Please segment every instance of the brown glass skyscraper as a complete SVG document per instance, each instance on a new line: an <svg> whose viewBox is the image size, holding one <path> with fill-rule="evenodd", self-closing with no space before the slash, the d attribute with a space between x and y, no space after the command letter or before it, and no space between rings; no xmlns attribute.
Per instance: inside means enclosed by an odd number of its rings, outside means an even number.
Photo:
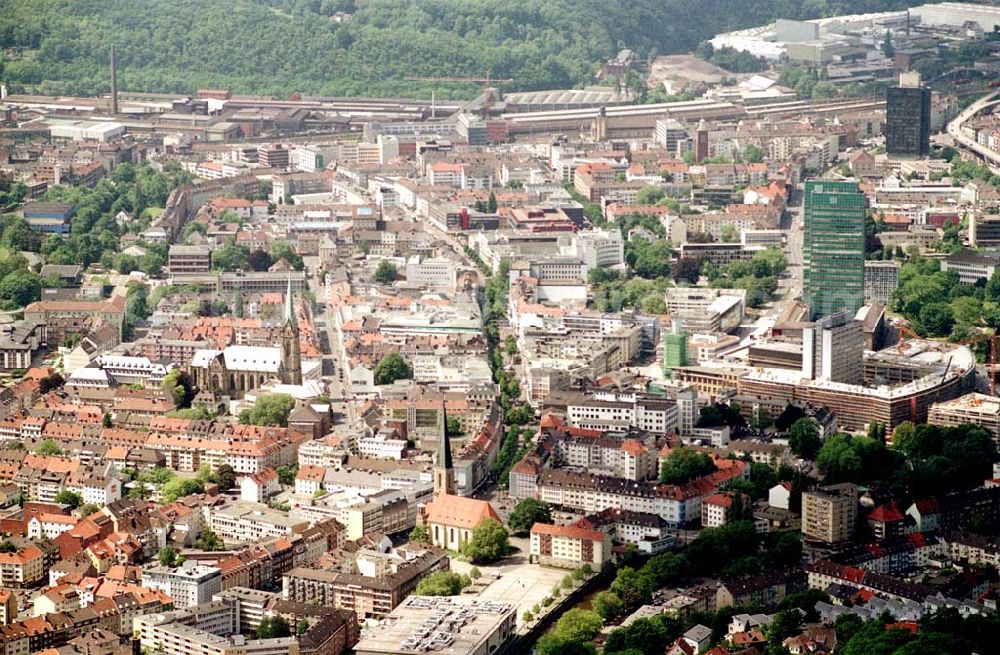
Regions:
<svg viewBox="0 0 1000 655"><path fill-rule="evenodd" d="M886 94L886 121L885 128L886 150L889 155L919 157L926 156L929 152L930 121L931 109L931 93L929 89L920 86L919 77L914 75L903 75L899 86L888 88Z"/></svg>

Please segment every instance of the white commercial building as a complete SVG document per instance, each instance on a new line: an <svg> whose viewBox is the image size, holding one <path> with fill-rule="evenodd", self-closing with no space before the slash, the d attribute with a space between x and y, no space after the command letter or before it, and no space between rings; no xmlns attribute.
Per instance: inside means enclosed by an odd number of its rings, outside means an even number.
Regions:
<svg viewBox="0 0 1000 655"><path fill-rule="evenodd" d="M115 122L85 121L59 121L52 124L50 128L50 135L53 140L64 139L79 141L92 141L109 142L125 134L126 127L122 124Z"/></svg>
<svg viewBox="0 0 1000 655"><path fill-rule="evenodd" d="M454 291L456 283L456 269L454 264L451 260L441 257L421 259L418 255L407 259L405 274L408 283L439 290Z"/></svg>
<svg viewBox="0 0 1000 655"><path fill-rule="evenodd" d="M284 512L274 510L263 504L238 502L228 506L211 509L209 519L211 530L223 540L242 543L255 543L266 539L286 536L292 533L301 522L290 519Z"/></svg>
<svg viewBox="0 0 1000 655"><path fill-rule="evenodd" d="M359 439L357 442L358 451L362 456L398 460L402 458L407 448L406 440L391 439L384 436L374 436Z"/></svg>
<svg viewBox="0 0 1000 655"><path fill-rule="evenodd" d="M1000 25L1000 7L977 4L953 2L940 3L923 5L909 9L910 16L919 19L920 25L962 27L968 22L976 22L984 32L992 33L997 25Z"/></svg>

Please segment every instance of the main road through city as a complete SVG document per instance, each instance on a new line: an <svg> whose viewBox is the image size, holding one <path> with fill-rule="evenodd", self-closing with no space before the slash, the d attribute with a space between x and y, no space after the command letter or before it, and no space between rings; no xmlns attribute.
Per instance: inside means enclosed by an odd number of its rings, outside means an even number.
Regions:
<svg viewBox="0 0 1000 655"><path fill-rule="evenodd" d="M962 126L974 116L987 108L1000 103L1000 91L995 91L971 104L946 126L946 130L957 146L973 153L986 161L993 173L1000 175L1000 154L995 151L980 144L963 132Z"/></svg>

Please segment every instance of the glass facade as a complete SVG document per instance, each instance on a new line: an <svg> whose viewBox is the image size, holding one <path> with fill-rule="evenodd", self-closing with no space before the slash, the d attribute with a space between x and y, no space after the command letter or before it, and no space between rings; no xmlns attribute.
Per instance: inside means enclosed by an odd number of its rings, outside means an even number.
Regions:
<svg viewBox="0 0 1000 655"><path fill-rule="evenodd" d="M854 313L862 306L864 287L864 241L865 197L860 191L856 182L837 182L814 180L805 183L804 242L803 246L804 298L810 308L812 319L846 311Z"/></svg>
<svg viewBox="0 0 1000 655"><path fill-rule="evenodd" d="M931 94L929 89L918 87L891 87L887 89L886 102L886 123L885 127L886 149L889 155L921 157L928 154L929 148L931 102Z"/></svg>

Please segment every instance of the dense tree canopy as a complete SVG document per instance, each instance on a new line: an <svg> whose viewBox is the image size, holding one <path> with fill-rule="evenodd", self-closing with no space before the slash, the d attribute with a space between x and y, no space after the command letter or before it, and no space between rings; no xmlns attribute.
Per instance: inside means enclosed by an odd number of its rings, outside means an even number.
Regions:
<svg viewBox="0 0 1000 655"><path fill-rule="evenodd" d="M449 596L458 595L462 589L469 585L471 582L470 578L451 571L438 571L429 575L420 581L416 588L415 593L419 595L432 596Z"/></svg>
<svg viewBox="0 0 1000 655"><path fill-rule="evenodd" d="M593 640L603 627L603 619L595 611L577 608L573 608L567 611L560 617L555 626L555 633L571 641L584 642Z"/></svg>
<svg viewBox="0 0 1000 655"><path fill-rule="evenodd" d="M82 497L79 493L64 489L57 494L54 499L54 502L58 504L65 504L70 506L71 508L75 509L81 505L83 501Z"/></svg>
<svg viewBox="0 0 1000 655"><path fill-rule="evenodd" d="M36 454L40 455L53 456L53 455L57 456L62 454L63 450L56 441L50 439L46 439L39 443L39 444L35 449Z"/></svg>
<svg viewBox="0 0 1000 655"><path fill-rule="evenodd" d="M388 261L381 261L378 265L374 273L373 278L376 282L383 284L391 284L396 278L398 273L397 268L395 265Z"/></svg>
<svg viewBox="0 0 1000 655"><path fill-rule="evenodd" d="M287 620L280 615L266 617L262 619L256 633L257 639L269 639L287 637L291 636L291 627Z"/></svg>
<svg viewBox="0 0 1000 655"><path fill-rule="evenodd" d="M200 480L174 477L162 486L161 492L164 502L171 503L175 501L179 498L204 491L204 485Z"/></svg>
<svg viewBox="0 0 1000 655"><path fill-rule="evenodd" d="M258 397L253 408L241 412L239 416L240 423L264 426L287 426L287 419L295 405L295 401L293 397L287 394L271 394Z"/></svg>
<svg viewBox="0 0 1000 655"><path fill-rule="evenodd" d="M508 519L508 525L516 536L527 536L532 526L536 523L552 523L552 515L550 506L546 503L532 498L525 498L518 502L512 511Z"/></svg>
<svg viewBox="0 0 1000 655"><path fill-rule="evenodd" d="M507 555L510 548L508 531L497 521L493 519L484 519L473 530L471 539L464 545L463 552L473 563L491 563Z"/></svg>
<svg viewBox="0 0 1000 655"><path fill-rule="evenodd" d="M180 369L173 369L167 373L162 384L162 388L166 391L170 393L173 401L178 408L185 408L190 407L191 401L195 394L195 387L193 381L188 373Z"/></svg>
<svg viewBox="0 0 1000 655"><path fill-rule="evenodd" d="M815 419L809 418L801 418L794 423L789 432L789 446L792 452L806 459L811 459L815 458L822 444L820 433L819 426Z"/></svg>
<svg viewBox="0 0 1000 655"><path fill-rule="evenodd" d="M787 267L787 260L781 252L774 248L767 248L755 254L750 260L736 261L720 268L708 267L708 277L713 287L745 289L747 293L747 304L752 307L758 307L769 300L778 287L777 279Z"/></svg>
<svg viewBox="0 0 1000 655"><path fill-rule="evenodd" d="M412 369L400 353L394 351L384 356L377 364L374 371L374 383L377 385L391 384L397 380L402 379L409 379L412 375Z"/></svg>
<svg viewBox="0 0 1000 655"><path fill-rule="evenodd" d="M684 0L634 0L625 4L595 0L533 0L522 2L496 2L492 0L278 0L146 0L137 16L133 0L14 0L0 18L0 41L12 55L5 63L5 76L15 92L25 89L42 93L108 93L109 43L118 45L119 87L127 90L189 92L209 86L286 97L293 92L334 95L430 95L430 91L469 98L479 92L475 84L456 85L405 81L407 75L480 75L489 70L496 77L513 77L515 89L565 88L591 81L595 63L627 46L641 54L686 52L717 32L766 23L777 17L802 18L896 8L906 5L907 0L720 1L708 9L694 8ZM750 70L754 63L732 53L718 63ZM338 11L350 14L348 21L330 20Z"/></svg>
<svg viewBox="0 0 1000 655"><path fill-rule="evenodd" d="M868 438L844 434L836 434L827 439L819 450L815 461L824 475L827 483L851 482L865 483L880 479L899 464L897 455L887 449L884 444Z"/></svg>
<svg viewBox="0 0 1000 655"><path fill-rule="evenodd" d="M130 164L121 164L93 188L56 186L50 187L41 200L68 203L75 205L69 236L44 235L32 231L22 219L11 214L0 215L0 310L18 307L39 298L42 285L57 286L56 280L43 280L27 267L27 260L16 251L38 252L50 264L80 264L85 266L99 262L105 269L113 269L125 274L138 270L153 276L159 273L167 258L167 244L138 243L145 255L121 254L118 239L126 232L137 233L149 225L152 209L162 207L172 189L191 180L191 176L172 163L159 173L147 165L137 167ZM115 217L123 210L129 212L135 219L120 223ZM0 14L0 34L7 17ZM0 77L9 70L0 65Z"/></svg>
<svg viewBox="0 0 1000 655"><path fill-rule="evenodd" d="M695 478L714 472L717 468L708 454L687 448L675 448L668 454L661 467L660 478L661 482L668 484L683 484Z"/></svg>

